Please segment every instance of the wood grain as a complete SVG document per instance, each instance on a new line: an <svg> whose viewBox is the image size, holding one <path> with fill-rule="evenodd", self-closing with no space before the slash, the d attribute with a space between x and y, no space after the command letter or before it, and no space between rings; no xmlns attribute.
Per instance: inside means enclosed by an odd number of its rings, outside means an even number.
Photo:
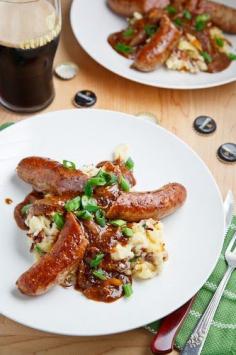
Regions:
<svg viewBox="0 0 236 355"><path fill-rule="evenodd" d="M175 91L149 87L134 83L109 72L93 61L80 47L73 36L69 22L69 13L71 0L62 0L63 14L63 27L59 49L56 57L55 64L67 61L78 63L80 69L79 74L71 81L65 82L55 78L56 97L53 103L45 111L59 110L73 107L72 99L76 91L83 89L92 89L98 96L97 108L115 110L134 114L145 111L154 113L162 125L184 140L201 156L212 172L223 194L230 188L236 193L236 165L224 165L216 159L216 151L219 145L225 142L236 141L236 82L221 87L203 90L195 90ZM151 355L149 348L152 335L143 329L116 335L103 337L70 337L51 335L27 328L0 316L0 355L26 354L49 355L138 355ZM206 114L215 118L218 126L216 133L208 137L197 135L192 128L192 123L195 117L201 114ZM0 124L9 121L19 121L29 116L16 114L0 108Z"/></svg>

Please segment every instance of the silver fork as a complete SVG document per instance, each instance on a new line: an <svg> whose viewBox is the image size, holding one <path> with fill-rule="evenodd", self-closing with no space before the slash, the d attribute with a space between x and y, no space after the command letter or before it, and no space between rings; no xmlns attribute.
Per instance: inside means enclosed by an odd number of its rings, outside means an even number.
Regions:
<svg viewBox="0 0 236 355"><path fill-rule="evenodd" d="M234 234L226 250L225 254L225 258L228 264L227 270L207 308L200 319L194 331L188 341L186 345L180 355L198 355L200 354L204 344L211 324L221 299L223 293L232 273L236 267L236 245L234 245L236 240L236 229Z"/></svg>

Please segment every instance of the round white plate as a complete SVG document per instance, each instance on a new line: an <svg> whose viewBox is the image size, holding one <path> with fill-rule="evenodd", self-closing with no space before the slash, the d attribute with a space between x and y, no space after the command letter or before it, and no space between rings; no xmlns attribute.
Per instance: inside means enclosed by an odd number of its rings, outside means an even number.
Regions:
<svg viewBox="0 0 236 355"><path fill-rule="evenodd" d="M106 5L106 0L74 0L71 9L71 24L75 36L83 48L93 59L106 68L115 73L123 77L133 81L152 86L164 88L179 89L197 89L217 86L231 82L236 80L236 61L232 62L228 69L222 72L213 74L205 73L191 74L168 70L164 66L156 71L149 73L143 73L130 68L132 61L128 60L115 52L110 46L107 41L108 35L121 30L126 27L126 20L112 12ZM236 48L236 36L228 35L226 37L233 43L233 47ZM224 3L236 8L235 0L223 0Z"/></svg>
<svg viewBox="0 0 236 355"><path fill-rule="evenodd" d="M182 141L164 129L148 121L121 113L101 110L83 109L54 112L40 115L13 125L0 133L0 214L1 218L0 229L1 240L0 257L0 287L1 291L0 312L10 318L28 326L46 331L69 335L100 335L126 331L143 325L165 316L179 307L195 294L206 280L215 265L221 249L223 239L224 221L222 202L218 188L208 169L196 154ZM44 156L61 161L65 159L75 161L79 166L88 163L94 163L111 158L114 147L121 143L129 143L131 150L131 154L135 162L135 173L138 182L137 190L147 190L156 189L166 183L176 181L184 184L188 191L188 198L184 207L164 220L165 236L169 258L161 275L151 280L133 283L134 293L130 299L123 298L111 304L99 303L88 299L72 288L67 289L57 286L45 295L33 298L20 294L15 286L15 282L21 273L32 265L32 257L29 253L25 233L18 229L13 218L14 206L21 201L31 188L17 178L15 171L18 162L24 157L34 155ZM4 201L5 198L12 198L13 204L8 206Z"/></svg>

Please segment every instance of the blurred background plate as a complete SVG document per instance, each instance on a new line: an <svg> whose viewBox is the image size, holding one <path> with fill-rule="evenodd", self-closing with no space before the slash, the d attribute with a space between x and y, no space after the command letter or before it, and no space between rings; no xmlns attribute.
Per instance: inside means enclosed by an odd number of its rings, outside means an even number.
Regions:
<svg viewBox="0 0 236 355"><path fill-rule="evenodd" d="M227 69L221 72L212 74L203 72L195 74L183 73L166 69L164 66L153 72L147 73L140 72L130 68L132 61L128 60L115 52L110 46L107 41L109 34L122 30L126 27L126 20L112 12L106 5L106 0L74 0L72 4L70 17L71 19L71 25L75 36L82 47L93 59L106 68L119 75L130 80L144 84L157 87L175 89L195 89L212 87L222 85L236 80L236 61L233 61ZM216 2L221 2L236 8L235 0L228 0L220 1L216 0ZM232 43L236 50L236 35L225 35Z"/></svg>

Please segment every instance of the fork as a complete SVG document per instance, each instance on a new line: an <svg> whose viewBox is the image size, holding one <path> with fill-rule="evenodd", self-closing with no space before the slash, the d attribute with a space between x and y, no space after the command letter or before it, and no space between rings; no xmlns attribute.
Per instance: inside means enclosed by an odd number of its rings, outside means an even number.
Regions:
<svg viewBox="0 0 236 355"><path fill-rule="evenodd" d="M186 345L180 355L198 355L200 354L204 344L213 319L221 299L223 293L232 273L236 267L236 245L234 245L236 240L236 229L232 238L226 250L225 255L225 259L227 262L228 266L227 270L216 291L212 299L207 308L200 319L194 331L188 341Z"/></svg>

